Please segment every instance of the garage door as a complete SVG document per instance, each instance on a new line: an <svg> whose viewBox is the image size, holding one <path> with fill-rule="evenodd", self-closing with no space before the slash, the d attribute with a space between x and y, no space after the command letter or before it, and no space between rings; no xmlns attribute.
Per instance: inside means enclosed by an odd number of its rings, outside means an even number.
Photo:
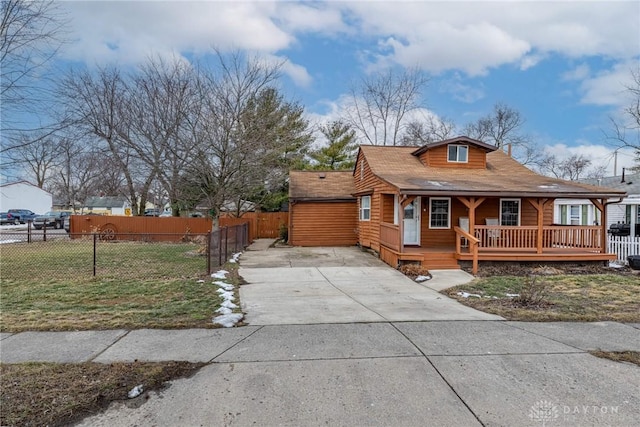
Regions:
<svg viewBox="0 0 640 427"><path fill-rule="evenodd" d="M297 246L348 246L357 244L356 230L358 223L357 203L353 202L298 202L291 207L291 224L289 240L292 245Z"/></svg>

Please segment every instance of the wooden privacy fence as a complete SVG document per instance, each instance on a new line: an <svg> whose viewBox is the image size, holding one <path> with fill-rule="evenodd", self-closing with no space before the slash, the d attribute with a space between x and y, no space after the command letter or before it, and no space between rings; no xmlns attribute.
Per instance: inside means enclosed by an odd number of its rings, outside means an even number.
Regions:
<svg viewBox="0 0 640 427"><path fill-rule="evenodd" d="M212 219L204 218L157 217L142 217L83 215L71 215L70 220L70 229L72 238L83 235L96 233L101 240L131 239L129 235L139 235L147 241L178 241L190 235L200 235L209 233L212 228ZM129 236L125 239L125 235Z"/></svg>
<svg viewBox="0 0 640 427"><path fill-rule="evenodd" d="M121 234L177 235L204 234L212 231L212 219L206 218L158 217L146 217L138 216L132 217L120 216L82 215L71 215L70 220L70 226L73 234L97 233L105 236ZM248 241L252 242L255 238L279 238L281 228L287 229L289 221L289 212L247 212L240 217L224 216L219 219L219 227L229 227L248 223Z"/></svg>
<svg viewBox="0 0 640 427"><path fill-rule="evenodd" d="M258 238L279 238L281 228L288 228L289 220L289 212L247 212L238 218L230 216L225 216L220 219L220 226L228 226L246 223L249 223L249 236L251 240Z"/></svg>

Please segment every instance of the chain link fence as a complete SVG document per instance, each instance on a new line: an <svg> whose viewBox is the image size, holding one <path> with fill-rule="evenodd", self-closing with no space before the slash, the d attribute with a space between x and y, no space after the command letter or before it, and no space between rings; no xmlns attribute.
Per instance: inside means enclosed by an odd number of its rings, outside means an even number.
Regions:
<svg viewBox="0 0 640 427"><path fill-rule="evenodd" d="M135 233L109 233L69 234L61 230L35 230L30 228L24 231L0 231L0 275L3 280L49 280L88 275L113 280L135 278L194 278L211 274L212 270L224 264L234 253L243 251L248 245L248 224L225 227L206 234Z"/></svg>

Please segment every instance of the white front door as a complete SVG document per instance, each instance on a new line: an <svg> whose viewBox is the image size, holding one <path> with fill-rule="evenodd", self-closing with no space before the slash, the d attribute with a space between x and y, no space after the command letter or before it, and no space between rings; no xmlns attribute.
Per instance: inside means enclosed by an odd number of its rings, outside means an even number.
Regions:
<svg viewBox="0 0 640 427"><path fill-rule="evenodd" d="M420 208L421 206L420 197L416 197L413 201L404 208L403 224L404 236L404 245L420 245Z"/></svg>

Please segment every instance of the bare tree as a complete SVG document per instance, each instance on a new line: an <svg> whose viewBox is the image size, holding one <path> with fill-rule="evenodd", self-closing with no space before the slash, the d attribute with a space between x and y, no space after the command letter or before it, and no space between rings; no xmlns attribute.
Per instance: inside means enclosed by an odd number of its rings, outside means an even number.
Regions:
<svg viewBox="0 0 640 427"><path fill-rule="evenodd" d="M402 145L423 145L451 138L455 136L457 127L453 121L447 118L438 117L430 114L425 120L414 120L408 123L402 138Z"/></svg>
<svg viewBox="0 0 640 427"><path fill-rule="evenodd" d="M604 176L604 169L601 167L593 168L591 160L582 155L572 155L565 159L559 159L556 155L548 154L535 163L537 168L541 173L561 179L574 181L585 178L596 178Z"/></svg>
<svg viewBox="0 0 640 427"><path fill-rule="evenodd" d="M635 159L636 165L633 169L635 171L640 171L640 67L630 70L632 80L631 84L627 86L625 92L629 99L628 104L623 110L623 114L622 118L618 120L610 118L612 128L611 132L606 133L606 137L618 147L627 147L633 149L636 157Z"/></svg>
<svg viewBox="0 0 640 427"><path fill-rule="evenodd" d="M34 141L23 137L22 132L38 131L40 138L46 138L56 129L47 104L51 99L48 87L49 78L45 71L48 64L66 41L64 28L67 20L54 1L2 0L0 8L0 102L0 126L3 135L1 153Z"/></svg>
<svg viewBox="0 0 640 427"><path fill-rule="evenodd" d="M58 91L60 100L64 104L67 124L78 131L97 137L104 145L103 155L108 155L125 179L128 194L133 212L140 214L144 213L144 205L138 203L139 189L137 183L142 181L150 186L157 173L157 168L146 168L134 155L131 148L133 144L131 140L131 122L123 107L128 105L130 95L129 84L116 67L99 69L94 75L88 71L76 72L70 71L60 84Z"/></svg>
<svg viewBox="0 0 640 427"><path fill-rule="evenodd" d="M359 133L362 141L373 145L397 145L401 143L401 138L407 125L406 120L408 114L421 107L421 94L429 80L423 72L415 68L398 73L392 70L362 78L358 83L353 85L350 91L351 99L351 104L347 114L347 120Z"/></svg>
<svg viewBox="0 0 640 427"><path fill-rule="evenodd" d="M14 149L10 151L8 157L13 162L13 166L22 168L25 172L30 181L35 183L39 188L44 188L47 179L58 161L58 141L52 136L43 137L37 136L32 136L26 133L22 133L24 143L19 143Z"/></svg>
<svg viewBox="0 0 640 427"><path fill-rule="evenodd" d="M266 64L254 58L248 58L238 53L233 53L227 56L218 53L218 67L206 75L199 87L202 106L199 115L194 117L190 124L195 145L195 162L185 180L198 187L215 213L215 221L227 202L240 202L244 198L258 198L283 182L289 167L301 157L311 138L307 122L303 117L303 108L297 104L286 101L274 87L279 75L280 65Z"/></svg>
<svg viewBox="0 0 640 427"><path fill-rule="evenodd" d="M147 175L140 188L140 211L144 209L147 196L155 178L161 182L171 202L175 203L179 198L178 184L180 175L191 158L194 142L185 132L190 109L194 107L196 78L187 64L176 59L170 62L157 58L149 60L133 75L125 110L128 117L129 126L122 129L126 132L120 135L123 141L135 152L137 157L145 163L147 169L156 173Z"/></svg>

